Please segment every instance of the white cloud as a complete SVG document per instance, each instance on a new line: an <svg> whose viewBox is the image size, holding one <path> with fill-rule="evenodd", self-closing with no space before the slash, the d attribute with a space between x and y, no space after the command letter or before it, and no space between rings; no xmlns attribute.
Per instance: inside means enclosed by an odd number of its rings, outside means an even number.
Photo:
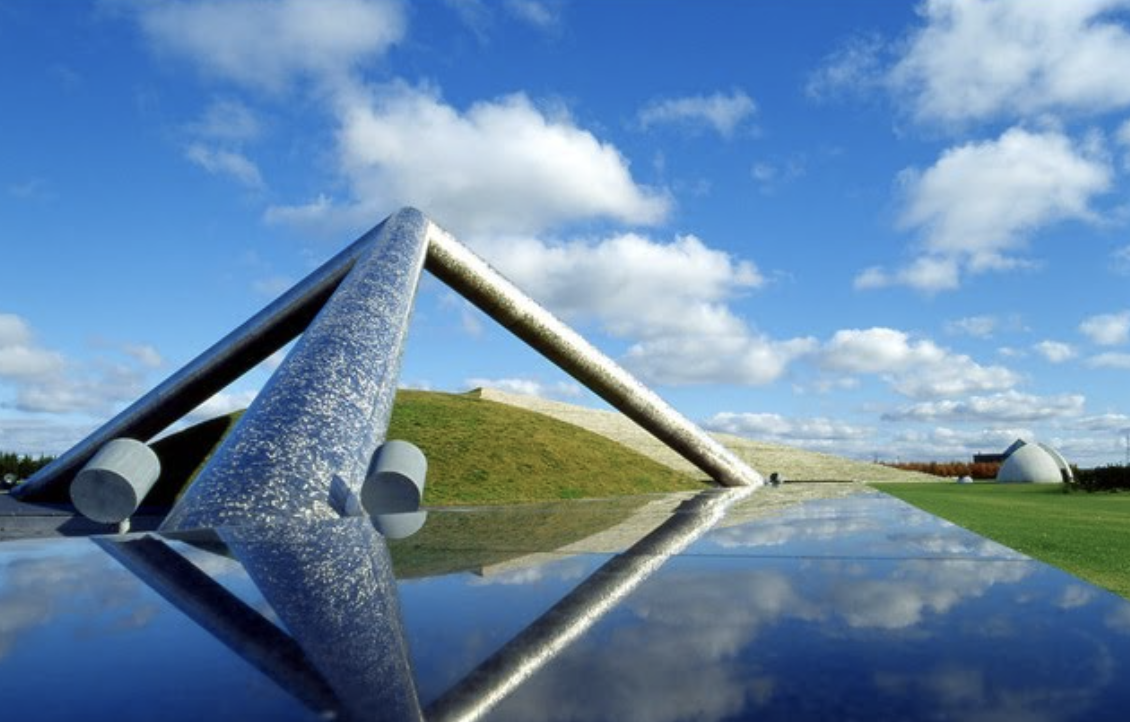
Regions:
<svg viewBox="0 0 1130 722"><path fill-rule="evenodd" d="M912 341L907 333L893 329L877 327L869 329L848 329L837 331L819 353L819 363L825 370L855 374L874 374L882 377L899 393L910 397L927 398L1009 389L1019 381L1015 373L1001 366L982 366L965 355L953 353L929 340Z"/></svg>
<svg viewBox="0 0 1130 722"><path fill-rule="evenodd" d="M368 97L353 94L344 102L338 139L338 162L354 200L338 209L324 197L307 206L271 208L267 220L315 220L333 215L343 216L357 225L370 225L401 204L417 206L461 237L482 233L529 233L570 221L600 218L645 225L663 220L670 206L667 196L633 182L626 159L612 145L604 143L563 115L547 115L522 94L476 103L462 113L428 91L393 83Z"/></svg>
<svg viewBox="0 0 1130 722"><path fill-rule="evenodd" d="M869 89L882 83L882 55L885 44L881 38L875 35L854 37L827 57L821 67L811 74L806 82L805 93L814 100L826 100L842 94L856 92Z"/></svg>
<svg viewBox="0 0 1130 722"><path fill-rule="evenodd" d="M630 233L616 235L599 241L552 244L529 238L492 238L478 241L477 249L512 280L555 313L573 322L595 321L610 334L635 341L624 358L625 365L651 382L676 384L717 383L764 384L779 378L792 360L813 350L816 341L809 339L774 340L756 332L731 310L727 301L747 290L760 287L765 281L755 265L710 248L695 236L680 236L670 243L656 242L644 236Z"/></svg>
<svg viewBox="0 0 1130 722"><path fill-rule="evenodd" d="M1122 431L1130 429L1130 416L1118 413L1108 413L1099 415L1085 417L1078 420L1073 424L1073 428L1085 431ZM1130 356L1126 359L1130 363Z"/></svg>
<svg viewBox="0 0 1130 722"><path fill-rule="evenodd" d="M1126 83L1125 68L1130 67L1130 37L1119 12L1130 8L1128 0L1096 0L1065 2L1017 2L1009 0L928 0L920 10L926 24L912 36L904 54L885 79L895 93L907 99L919 121L953 123L1007 117L1031 117L1050 112L1100 112L1130 106L1130 84Z"/></svg>
<svg viewBox="0 0 1130 722"><path fill-rule="evenodd" d="M818 345L815 339L807 337L778 341L750 330L743 325L731 335L713 336L674 335L648 340L632 345L623 361L646 381L676 385L713 383L724 384L761 385L778 380L792 362L811 353Z"/></svg>
<svg viewBox="0 0 1130 722"><path fill-rule="evenodd" d="M556 29L561 24L561 8L559 3L542 0L507 0L506 8L513 16L541 30L549 30Z"/></svg>
<svg viewBox="0 0 1130 722"><path fill-rule="evenodd" d="M389 0L203 0L196 2L147 3L139 5L141 26L156 50L185 57L212 74L248 87L275 92L284 89L297 79L309 78L332 83L345 79L357 65L380 56L403 37L407 23L401 3Z"/></svg>
<svg viewBox="0 0 1130 722"><path fill-rule="evenodd" d="M980 315L949 321L944 325L947 333L968 335L977 338L991 338L999 325L999 321L995 316L987 315Z"/></svg>
<svg viewBox="0 0 1130 722"><path fill-rule="evenodd" d="M744 325L724 303L741 292L761 287L765 279L754 264L709 247L694 235L679 236L669 243L658 242L639 234L625 233L593 242L576 241L556 245L530 238L491 238L475 244L485 258L555 313L572 320L597 319L610 333L622 337L652 337L672 335L721 336L744 333Z"/></svg>
<svg viewBox="0 0 1130 722"><path fill-rule="evenodd" d="M195 423L226 415L236 411L243 410L249 407L258 394L258 390L244 390L242 391L223 391L214 395L186 415L184 419L185 423Z"/></svg>
<svg viewBox="0 0 1130 722"><path fill-rule="evenodd" d="M1078 144L1056 130L1036 133L1013 127L994 141L965 143L947 150L933 166L923 171L908 169L899 176L907 197L900 221L901 227L921 233L921 256L908 267L892 274L877 268L867 269L856 280L857 289L902 283L928 292L958 288L961 274L1008 270L1029 265L1027 261L1011 254L1025 247L1029 235L1059 220L1092 220L1091 199L1109 188L1112 172L1100 153L1086 143Z"/></svg>
<svg viewBox="0 0 1130 722"><path fill-rule="evenodd" d="M0 313L0 379L31 380L41 378L57 373L62 370L64 363L62 356L55 352L41 348L34 343L32 331L24 319L14 314Z"/></svg>
<svg viewBox="0 0 1130 722"><path fill-rule="evenodd" d="M125 362L103 358L81 363L70 361L58 352L43 348L35 344L31 328L20 316L0 312L0 384L8 383L15 397L11 407L23 412L46 412L61 413L79 411L107 412L121 402L135 398L144 390L147 374L161 362L159 353L148 345L127 345L117 350L129 360Z"/></svg>
<svg viewBox="0 0 1130 722"><path fill-rule="evenodd" d="M1097 344L1109 346L1125 344L1130 340L1130 310L1115 313L1095 315L1087 318L1080 323L1079 330L1093 342Z"/></svg>
<svg viewBox="0 0 1130 722"><path fill-rule="evenodd" d="M250 188L257 189L262 188L264 183L257 165L240 152L207 146L201 143L193 143L186 148L185 153L186 158L211 174L227 176Z"/></svg>
<svg viewBox="0 0 1130 722"><path fill-rule="evenodd" d="M1095 355L1087 360L1087 365L1092 368L1100 368L1130 370L1130 353L1122 353L1108 352Z"/></svg>
<svg viewBox="0 0 1130 722"><path fill-rule="evenodd" d="M1080 416L1084 410L1085 397L1077 394L1066 394L1054 396L1038 396L1011 391L986 396L975 396L960 400L946 400L918 403L883 415L884 420L933 422L944 421L981 421L1010 423L1062 419Z"/></svg>
<svg viewBox="0 0 1130 722"><path fill-rule="evenodd" d="M520 395L538 397L548 399L574 399L580 396L582 392L581 387L577 383L564 381L551 383L546 383L536 379L522 378L468 378L465 383L471 388L489 388Z"/></svg>
<svg viewBox="0 0 1130 722"><path fill-rule="evenodd" d="M262 131L262 124L257 114L246 105L236 100L226 99L219 99L213 101L198 120L189 124L187 130L194 136L214 141L239 143L257 139Z"/></svg>
<svg viewBox="0 0 1130 722"><path fill-rule="evenodd" d="M159 368L164 365L164 360L158 350L151 345L141 344L128 344L122 348L126 354L134 359L144 367L154 369Z"/></svg>
<svg viewBox="0 0 1130 722"><path fill-rule="evenodd" d="M1111 254L1112 258L1114 271L1122 275L1130 275L1130 244L1117 249Z"/></svg>
<svg viewBox="0 0 1130 722"><path fill-rule="evenodd" d="M1044 340L1034 345L1034 350L1042 356L1049 362L1057 364L1067 361L1073 358L1077 355L1075 350L1071 345L1061 342L1049 340Z"/></svg>
<svg viewBox="0 0 1130 722"><path fill-rule="evenodd" d="M638 120L643 129L661 125L672 125L696 130L709 129L726 138L732 137L740 126L757 112L757 107L753 100L744 92L737 90L728 95L718 92L708 95L691 96L653 100L638 112Z"/></svg>
<svg viewBox="0 0 1130 722"><path fill-rule="evenodd" d="M850 424L837 420L823 417L807 418L789 418L773 413L749 413L719 412L706 421L705 427L712 430L768 441L803 444L814 446L827 445L831 442L853 441L867 439L873 435L873 429Z"/></svg>

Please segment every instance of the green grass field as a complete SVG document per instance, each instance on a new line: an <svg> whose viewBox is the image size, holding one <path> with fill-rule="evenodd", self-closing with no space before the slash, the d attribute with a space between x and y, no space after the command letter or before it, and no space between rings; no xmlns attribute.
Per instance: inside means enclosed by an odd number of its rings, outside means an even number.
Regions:
<svg viewBox="0 0 1130 722"><path fill-rule="evenodd" d="M503 504L568 499L608 497L657 492L704 489L704 485L684 474L657 463L617 443L573 425L533 412L468 396L416 391L399 391L387 438L408 440L422 449L430 462L424 502L429 505L475 504Z"/></svg>
<svg viewBox="0 0 1130 722"><path fill-rule="evenodd" d="M1060 485L1013 485L981 484L963 485L948 483L873 484L875 488L1030 556L1062 569L1130 599L1130 494L1106 493L1063 493Z"/></svg>
<svg viewBox="0 0 1130 722"><path fill-rule="evenodd" d="M432 506L530 503L566 499L601 498L706 488L703 483L681 472L669 468L600 435L534 412L465 395L401 390L397 395L387 437L412 442L424 451L429 464L424 503ZM158 506L171 505L202 466L242 412L201 423L153 444L162 464L162 477L146 502Z"/></svg>

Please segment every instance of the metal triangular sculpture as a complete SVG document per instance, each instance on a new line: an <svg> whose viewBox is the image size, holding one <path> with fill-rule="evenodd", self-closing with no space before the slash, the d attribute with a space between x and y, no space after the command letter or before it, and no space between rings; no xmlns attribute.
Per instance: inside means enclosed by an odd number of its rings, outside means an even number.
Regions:
<svg viewBox="0 0 1130 722"><path fill-rule="evenodd" d="M109 441L123 437L147 441L299 335L300 339L166 520L163 529L180 529L283 517L338 518L329 492L335 475L358 494L374 451L384 441L400 370L400 361L421 270L425 268L539 352L724 486L761 485L761 476L420 212L407 207L395 213L12 492L26 500L62 496L76 473Z"/></svg>

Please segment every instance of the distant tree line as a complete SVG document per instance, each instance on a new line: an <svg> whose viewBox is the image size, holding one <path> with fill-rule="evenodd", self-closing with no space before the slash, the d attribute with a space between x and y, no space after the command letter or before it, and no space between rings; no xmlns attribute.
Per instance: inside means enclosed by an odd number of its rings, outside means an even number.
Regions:
<svg viewBox="0 0 1130 722"><path fill-rule="evenodd" d="M0 452L0 477L9 474L14 474L17 479L25 479L29 477L52 461L54 457L40 455L36 457L8 452Z"/></svg>
<svg viewBox="0 0 1130 722"><path fill-rule="evenodd" d="M1088 469L1074 469L1074 488L1090 492L1099 491L1130 490L1130 466L1120 465L1109 465L1107 466Z"/></svg>
<svg viewBox="0 0 1130 722"><path fill-rule="evenodd" d="M942 477L953 478L965 476L980 480L989 479L995 479L1001 464L983 462L975 463L954 461L948 462L932 462L913 462L897 463L881 462L886 466L903 470L919 472Z"/></svg>

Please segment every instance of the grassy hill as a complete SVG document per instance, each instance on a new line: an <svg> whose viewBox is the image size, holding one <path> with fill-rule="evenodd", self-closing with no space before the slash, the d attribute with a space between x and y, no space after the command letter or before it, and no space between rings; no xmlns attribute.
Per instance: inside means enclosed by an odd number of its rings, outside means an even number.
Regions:
<svg viewBox="0 0 1130 722"><path fill-rule="evenodd" d="M465 395L403 390L398 393L387 438L409 441L425 452L429 466L424 503L428 505L500 504L617 496L704 488L694 475L672 469L591 431L524 409ZM145 503L160 506L171 504L238 418L238 413L201 423L152 444L162 463L162 477Z"/></svg>

